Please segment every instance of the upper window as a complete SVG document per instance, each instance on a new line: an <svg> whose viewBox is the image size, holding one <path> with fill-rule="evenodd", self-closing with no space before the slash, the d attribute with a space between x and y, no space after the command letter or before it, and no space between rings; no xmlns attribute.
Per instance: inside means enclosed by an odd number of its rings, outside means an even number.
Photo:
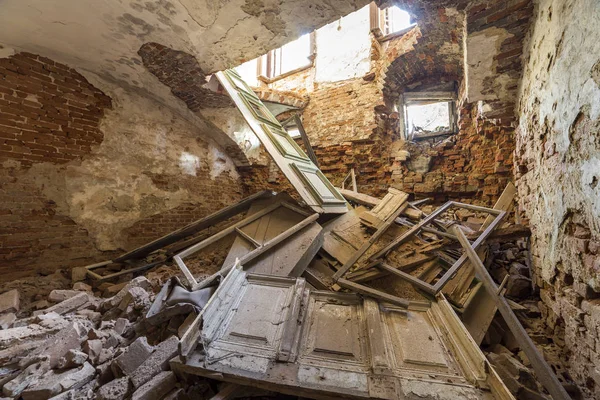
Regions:
<svg viewBox="0 0 600 400"><path fill-rule="evenodd" d="M305 34L299 38L277 49L273 50L260 58L260 74L265 77L271 79L312 65L312 55L311 34Z"/></svg>
<svg viewBox="0 0 600 400"><path fill-rule="evenodd" d="M395 6L391 6L381 11L375 3L375 2L370 3L371 25L371 30L378 39L383 40L394 37L408 30L416 24L411 23L411 18L409 13Z"/></svg>
<svg viewBox="0 0 600 400"><path fill-rule="evenodd" d="M456 123L455 94L452 92L408 92L404 94L404 116L406 137L412 139L420 139L442 136L452 134L456 132Z"/></svg>
<svg viewBox="0 0 600 400"><path fill-rule="evenodd" d="M403 30L414 25L411 22L409 13L401 9L396 6L391 7L387 8L381 12L381 19L382 31L384 35L392 34Z"/></svg>
<svg viewBox="0 0 600 400"><path fill-rule="evenodd" d="M296 126L292 126L288 128L286 128L287 133L289 134L291 138L299 138L301 135L299 130Z"/></svg>

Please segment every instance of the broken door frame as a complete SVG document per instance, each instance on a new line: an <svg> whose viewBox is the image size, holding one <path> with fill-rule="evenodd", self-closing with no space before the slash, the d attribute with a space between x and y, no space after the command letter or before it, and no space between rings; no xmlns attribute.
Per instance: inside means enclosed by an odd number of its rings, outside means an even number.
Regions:
<svg viewBox="0 0 600 400"><path fill-rule="evenodd" d="M311 214L286 202L277 202L228 227L217 233L173 256L173 258L184 275L188 288L193 291L209 286L219 278L224 276L230 271L234 264L229 265L202 281L198 283L182 259L191 255L229 235L235 232L256 248L242 257L239 261L241 263L247 263L259 256L281 242L317 220L319 216L317 213ZM305 216L305 219L271 239L261 245L242 231L242 228L281 207L284 207L290 210Z"/></svg>
<svg viewBox="0 0 600 400"><path fill-rule="evenodd" d="M383 261L383 257L395 248L423 230L428 230L425 225L434 222L437 217L452 207L469 209L473 211L484 212L496 216L493 220L472 244L473 248L477 249L487 238L498 225L506 215L505 211L450 201L440 207L406 232L394 240L384 248L369 258L371 262L367 267L375 267L409 282L433 297L440 292L447 283L468 259L468 254L464 254L447 270L437 282L433 285L388 264ZM361 284L342 278L363 253L362 249L371 245L370 240L334 275L334 280L341 286L361 293L365 295L381 299L406 308L411 302ZM395 221L397 216L393 214L390 221ZM444 234L457 240L456 235Z"/></svg>
<svg viewBox="0 0 600 400"><path fill-rule="evenodd" d="M492 209L453 201L449 201L440 207L406 232L377 253L370 257L370 261L379 261L393 249L424 229L426 225L432 222L440 215L447 210L453 207L466 209L478 212L484 212L495 216L494 220L487 227L472 244L472 248L476 249L481 245L499 224L506 215L506 211ZM436 295L454 275L468 259L468 255L465 253L454 263L434 285L425 282L416 277L392 267L382 262L374 265L392 274L408 281L427 293L431 295Z"/></svg>

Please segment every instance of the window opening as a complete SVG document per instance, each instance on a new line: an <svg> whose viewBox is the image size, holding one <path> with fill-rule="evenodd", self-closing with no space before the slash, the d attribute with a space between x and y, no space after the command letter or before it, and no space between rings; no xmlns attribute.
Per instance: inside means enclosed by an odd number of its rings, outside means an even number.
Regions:
<svg viewBox="0 0 600 400"><path fill-rule="evenodd" d="M404 123L405 137L412 139L422 139L453 134L457 132L456 115L456 95L452 92L408 92L403 95L404 111Z"/></svg>
<svg viewBox="0 0 600 400"><path fill-rule="evenodd" d="M277 49L273 50L261 57L260 74L265 77L271 79L308 66L312 64L312 55L311 34L305 34L299 38Z"/></svg>
<svg viewBox="0 0 600 400"><path fill-rule="evenodd" d="M392 34L406 29L414 25L410 20L410 14L396 6L391 6L382 11L382 30L384 35Z"/></svg>
<svg viewBox="0 0 600 400"><path fill-rule="evenodd" d="M301 135L299 130L297 127L293 126L293 127L286 128L287 133L289 134L291 138L299 138Z"/></svg>

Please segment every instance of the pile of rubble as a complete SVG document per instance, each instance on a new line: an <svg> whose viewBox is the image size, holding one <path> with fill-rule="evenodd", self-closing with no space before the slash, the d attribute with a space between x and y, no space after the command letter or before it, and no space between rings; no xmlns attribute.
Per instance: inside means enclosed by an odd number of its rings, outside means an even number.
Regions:
<svg viewBox="0 0 600 400"><path fill-rule="evenodd" d="M115 259L72 271L70 280L59 271L49 276L7 283L0 289L0 385L4 396L16 399L148 399L229 398L277 392L319 398L337 393L348 398L394 398L404 389L404 395L436 396L441 391L453 396L483 397L482 388L501 398L512 395L528 399L546 398L523 343L504 316L496 313L502 302L483 289L486 282L476 264L486 267L506 298L525 301L523 305L507 300L523 325L533 333L539 313L534 301L526 300L532 293L526 228L487 219L489 210L456 203L439 208L407 202L407 195L392 188L382 201L356 192L341 191L356 206L343 215L319 224L316 217L287 195L262 192ZM393 389L347 382L362 379L394 380ZM428 375L427 389L411 387L406 382L418 382L419 368ZM477 250L476 259L460 248L461 236ZM540 334L530 333L538 345L550 345ZM347 362L362 364L366 370L348 370ZM485 369L468 371L476 363L489 363ZM416 339L429 331L426 345ZM381 368L394 370L391 376L377 372ZM359 349L367 343L372 347L368 354ZM487 356L477 355L479 344ZM298 371L311 371L304 379ZM458 344L457 337L471 335ZM560 376L565 387L569 377ZM365 323L370 333L361 333ZM217 387L216 381L230 382ZM235 216L247 210L246 217Z"/></svg>
<svg viewBox="0 0 600 400"><path fill-rule="evenodd" d="M0 332L0 362L3 366L1 382L3 395L11 398L36 399L82 399L86 398L119 399L130 395L135 399L177 398L177 380L174 374L167 370L169 360L177 354L178 338L172 335L164 340L163 335L141 335L146 332L143 317L152 300L152 289L149 281L144 277L138 277L127 283L111 284L94 291L90 285L82 282L75 282L70 289L53 289L45 301L53 304L45 308L40 308L40 301L30 302L27 298L28 306L20 308L20 290L13 289L0 295L0 309L6 322ZM148 344L149 338L154 341L155 345ZM105 297L99 297L103 292Z"/></svg>

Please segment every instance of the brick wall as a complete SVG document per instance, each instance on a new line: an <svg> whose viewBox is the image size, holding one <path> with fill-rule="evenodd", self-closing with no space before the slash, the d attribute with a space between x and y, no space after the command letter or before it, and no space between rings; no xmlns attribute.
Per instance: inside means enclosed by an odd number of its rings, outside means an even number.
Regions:
<svg viewBox="0 0 600 400"><path fill-rule="evenodd" d="M486 9L476 8L465 11L465 3L462 12L441 8L420 9L419 26L403 36L381 43L373 39L371 54L371 72L364 77L331 83L316 83L308 79L315 74L305 71L277 82L278 87L290 88L297 84L301 93L308 93L310 101L302 113L303 123L324 173L334 184L339 185L351 168L355 169L359 191L382 197L389 186L394 186L420 197L433 197L438 201L453 199L464 199L490 205L494 203L507 183L512 177L514 142L514 130L507 115L514 117L514 108L504 102L489 103L490 112L467 102L463 83L459 95L459 133L444 141L411 143L401 141L399 134L399 115L391 109L403 91L453 81L462 82L462 54L463 28L465 19L468 14L476 29L488 27ZM515 39L502 46L501 51L514 51L516 41L522 46L523 36L517 33L526 31L528 20L508 16L511 22L498 18L491 22L505 27L515 33ZM424 157L431 160L428 172L415 172L410 164L415 160ZM255 188L259 182L265 183L269 174L266 170L259 173L262 178L249 178ZM520 57L517 62L511 57L511 64L515 74L520 74ZM398 156L406 150L411 154L409 159ZM506 69L506 63L498 67Z"/></svg>
<svg viewBox="0 0 600 400"><path fill-rule="evenodd" d="M433 146L422 145L419 149L416 145L407 147L412 156L422 155L431 158L430 172L422 173L410 171L405 161L394 161L394 180L402 190L424 197L431 196L441 202L451 198L490 205L495 202L505 186L512 178L512 171L514 144L514 130L509 127L502 127L480 117L476 107L469 104L464 104L460 106L459 133Z"/></svg>
<svg viewBox="0 0 600 400"><path fill-rule="evenodd" d="M111 99L87 82L87 80L73 69L43 57L27 53L20 53L7 58L0 58L0 156L4 158L17 159L25 166L40 162L64 163L90 153L93 146L102 143L103 133L97 128L106 108L111 108Z"/></svg>
<svg viewBox="0 0 600 400"><path fill-rule="evenodd" d="M62 266L65 259L85 262L91 260L97 251L86 230L76 225L71 218L57 214L57 203L46 198L35 188L32 177L22 177L24 171L39 163L62 164L79 159L92 152L92 148L103 141L103 133L97 128L105 110L111 107L111 99L89 83L85 78L71 68L43 57L27 53L20 53L7 58L0 58L0 165L0 232L0 270L5 278L31 273L33 269L51 270Z"/></svg>
<svg viewBox="0 0 600 400"><path fill-rule="evenodd" d="M532 231L532 250L533 270L542 300L539 304L546 327L546 337L563 348L568 370L561 373L572 378L583 392L580 398L591 399L600 398L600 184L600 117L596 111L600 105L600 26L597 22L597 4L575 0L540 0L535 8L535 22L526 52L526 62L520 92L519 110L520 120L516 135L515 172L519 197L519 209L523 217L528 220Z"/></svg>
<svg viewBox="0 0 600 400"><path fill-rule="evenodd" d="M163 235L205 215L235 202L242 196L242 190L229 157L203 139L195 126L153 101L130 94L116 92L114 102L72 68L35 54L19 53L7 58L0 58L0 274L7 279L102 261ZM182 171L179 165L182 153L197 157L197 166L192 173ZM106 240L113 237L115 245Z"/></svg>

